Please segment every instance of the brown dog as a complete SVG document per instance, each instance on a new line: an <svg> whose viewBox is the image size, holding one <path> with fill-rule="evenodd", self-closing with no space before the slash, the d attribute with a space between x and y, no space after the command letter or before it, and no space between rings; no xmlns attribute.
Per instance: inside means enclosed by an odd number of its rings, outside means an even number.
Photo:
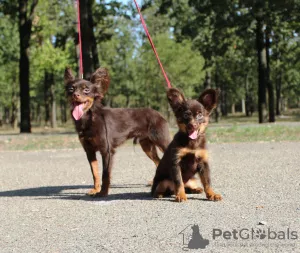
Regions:
<svg viewBox="0 0 300 253"><path fill-rule="evenodd" d="M198 100L186 100L183 94L178 90L174 88L170 88L167 92L168 100L175 114L179 130L170 144L163 157L157 169L153 183L151 192L153 197L160 197L174 193L178 202L187 200L185 189L192 193L200 193L204 190L196 185L194 176L198 171L207 199L216 201L222 199L219 194L215 194L211 186L210 173L206 145L205 130L209 122L209 116L217 104L219 91L211 89L205 90L200 96Z"/></svg>
<svg viewBox="0 0 300 253"><path fill-rule="evenodd" d="M88 195L104 196L108 196L113 158L115 153L115 149L127 140L131 138L138 140L142 148L146 154L157 166L160 160L157 153L156 146L164 153L170 141L170 135L167 122L158 112L148 108L139 109L111 108L104 107L101 103L101 100L107 91L110 83L108 72L105 68L100 68L95 71L91 77L90 81L75 78L72 74L71 70L67 68L64 76L67 94L71 105L71 110L80 141L87 155L93 176L94 182L94 188L89 191ZM100 181L96 156L97 151L101 152L103 168L101 192L100 189Z"/></svg>

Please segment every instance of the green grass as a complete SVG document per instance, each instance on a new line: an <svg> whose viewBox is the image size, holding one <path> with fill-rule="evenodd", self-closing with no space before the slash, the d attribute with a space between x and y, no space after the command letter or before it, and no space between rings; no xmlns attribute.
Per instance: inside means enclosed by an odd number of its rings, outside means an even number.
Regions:
<svg viewBox="0 0 300 253"><path fill-rule="evenodd" d="M257 125L259 124L246 125L220 126L216 124L212 124L207 130L207 138L209 143L221 143L244 142L267 142L290 141L300 141L300 124L284 125L278 124ZM0 151L8 151L21 150L25 151L34 150L57 149L76 149L81 147L81 146L76 133L63 133L61 129L59 132L39 134L38 133L28 134L0 134ZM170 131L174 134L178 130L174 128ZM128 141L128 145L132 145L132 141Z"/></svg>
<svg viewBox="0 0 300 253"><path fill-rule="evenodd" d="M291 141L300 141L300 125L293 126L283 125L267 124L269 125L262 125L242 126L220 127L212 127L207 130L207 137L210 143L217 143L240 142L257 142L261 141L266 142Z"/></svg>
<svg viewBox="0 0 300 253"><path fill-rule="evenodd" d="M296 141L300 141L300 109L291 109L284 113L284 116L276 117L276 124L257 124L258 118L256 114L251 117L247 117L239 113L233 115L229 115L225 117L221 117L219 123L211 123L207 131L207 138L209 143L251 142L261 142ZM52 129L48 127L41 127L33 125L32 134L19 134L18 130L13 130L6 126L0 128L0 151L19 150L25 151L30 150L61 149L71 149L82 148L75 131L73 122L69 121L68 123L55 129ZM171 127L171 133L174 134L177 130L177 126ZM128 141L128 144L132 145L132 141Z"/></svg>
<svg viewBox="0 0 300 253"><path fill-rule="evenodd" d="M25 151L34 150L57 149L70 149L81 148L81 145L78 139L77 134L62 134L55 133L51 134L25 134L3 135L0 136L0 151L4 151L21 150Z"/></svg>

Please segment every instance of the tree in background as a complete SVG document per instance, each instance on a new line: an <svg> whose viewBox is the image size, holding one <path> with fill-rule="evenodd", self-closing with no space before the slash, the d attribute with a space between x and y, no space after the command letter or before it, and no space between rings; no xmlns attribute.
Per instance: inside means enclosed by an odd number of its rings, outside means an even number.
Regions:
<svg viewBox="0 0 300 253"><path fill-rule="evenodd" d="M38 0L31 0L33 1L25 0L19 0L19 7L18 5L19 13L19 28L20 50L19 71L20 93L20 99L21 116L20 129L21 133L31 133L30 106L30 96L29 92L30 86L29 81L30 75L29 68L30 70L29 54L29 50L32 24L34 16L34 11L38 3Z"/></svg>
<svg viewBox="0 0 300 253"><path fill-rule="evenodd" d="M80 14L80 19L81 34L82 48L83 70L83 78L89 79L94 70L100 66L95 36L94 33L94 28L93 13L92 11L94 3L94 0L79 0Z"/></svg>
<svg viewBox="0 0 300 253"><path fill-rule="evenodd" d="M19 100L19 57L18 22L18 16L13 11L11 15L7 13L1 16L0 23L0 31L2 38L0 46L0 88L1 92L0 99L0 125L3 124L2 118L4 118L4 123L9 124L14 128L18 127L17 126L17 119Z"/></svg>
<svg viewBox="0 0 300 253"><path fill-rule="evenodd" d="M173 0L149 0L141 2L143 14L166 71L173 85L182 89L189 97L195 97L206 87L221 88L220 113L215 114L225 116L236 111L241 111L249 116L260 107L266 108L259 115L259 122L274 121L274 110L278 116L285 112L286 108L299 106L300 59L299 48L299 0L287 1L252 1L242 0L227 1L207 0L203 1ZM54 127L70 119L64 92L63 71L66 65L78 70L78 35L76 31L76 9L74 0L44 0L34 1L0 0L0 29L1 33L0 50L0 119L0 123L16 125L19 111L29 119L21 130L27 129L31 124ZM111 86L105 98L107 105L115 107L153 107L168 116L168 106L165 96L165 82L142 27L133 3L124 4L123 2L98 0L81 1L84 55L89 59L84 61L85 78L100 65L109 69L111 77ZM29 77L28 87L20 80L21 40L18 30L20 16L24 22L22 28L30 29L30 36L25 35L26 43L22 44L23 60L27 57L29 70L23 69ZM19 3L27 4L27 12L19 16ZM18 82L23 83L18 88Z"/></svg>

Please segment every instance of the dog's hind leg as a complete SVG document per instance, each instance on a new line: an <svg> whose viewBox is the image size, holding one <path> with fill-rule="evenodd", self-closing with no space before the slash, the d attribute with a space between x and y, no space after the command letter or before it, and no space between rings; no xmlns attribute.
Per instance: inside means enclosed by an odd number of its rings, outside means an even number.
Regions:
<svg viewBox="0 0 300 253"><path fill-rule="evenodd" d="M150 132L149 138L160 150L163 154L165 152L171 141L171 136L169 130L168 123L165 121L164 121L160 123L160 124L155 130L155 131Z"/></svg>
<svg viewBox="0 0 300 253"><path fill-rule="evenodd" d="M155 163L156 167L157 167L160 161L160 158L158 157L157 150L155 144L148 138L143 139L139 140L139 142L143 150L150 159Z"/></svg>

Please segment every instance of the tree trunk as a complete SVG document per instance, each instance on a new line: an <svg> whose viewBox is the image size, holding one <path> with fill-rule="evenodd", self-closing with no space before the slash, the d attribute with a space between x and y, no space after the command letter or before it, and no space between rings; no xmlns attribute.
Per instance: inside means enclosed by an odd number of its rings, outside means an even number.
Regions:
<svg viewBox="0 0 300 253"><path fill-rule="evenodd" d="M93 69L95 70L100 67L100 64L98 55L97 44L96 39L94 33L94 29L93 12L92 12L94 0L88 0L87 3L88 20L89 28L90 26L91 40L91 45L90 43L91 48L93 63Z"/></svg>
<svg viewBox="0 0 300 253"><path fill-rule="evenodd" d="M45 113L45 119L44 117L45 122L45 126L48 126L50 123L50 105L51 101L50 96L49 79L49 74L46 70L44 78L44 95Z"/></svg>
<svg viewBox="0 0 300 253"><path fill-rule="evenodd" d="M258 87L258 105L259 123L263 123L264 121L266 109L266 69L267 65L266 60L266 55L264 42L263 21L262 17L261 16L257 16L256 21L257 19L256 30L256 42L258 61L258 82L259 80ZM262 16L264 14L261 14L262 10L260 8L259 11Z"/></svg>
<svg viewBox="0 0 300 253"><path fill-rule="evenodd" d="M226 116L228 115L227 106L227 93L226 89L227 87L225 83L223 82L221 82L221 112L222 116Z"/></svg>
<svg viewBox="0 0 300 253"><path fill-rule="evenodd" d="M34 123L35 119L35 114L36 116L35 111L35 103L31 103L30 107L31 117L31 121L33 121Z"/></svg>
<svg viewBox="0 0 300 253"><path fill-rule="evenodd" d="M81 29L82 52L83 64L83 75L85 79L89 79L91 75L93 72L93 64L91 50L92 39L91 41L92 35L91 36L93 27L90 27L89 20L88 9L88 5L86 0L80 0L80 15L81 21L80 25Z"/></svg>
<svg viewBox="0 0 300 253"><path fill-rule="evenodd" d="M245 89L246 93L245 96L245 112L247 117L252 116L253 110L254 112L253 104L253 100L249 91L248 74L247 72L245 79Z"/></svg>
<svg viewBox="0 0 300 253"><path fill-rule="evenodd" d="M281 71L280 69L278 74L277 72L276 85L276 114L277 116L281 115L281 105L280 107L281 99L281 88L282 76Z"/></svg>
<svg viewBox="0 0 300 253"><path fill-rule="evenodd" d="M216 64L215 77L215 88L218 89L219 87L219 71L218 64ZM219 111L220 105L219 103L215 109L214 115L215 117L215 122L218 123L219 121Z"/></svg>
<svg viewBox="0 0 300 253"><path fill-rule="evenodd" d="M128 108L130 107L130 95L126 95L126 104L125 102L126 106L125 104L126 108Z"/></svg>
<svg viewBox="0 0 300 253"><path fill-rule="evenodd" d="M10 122L12 128L15 129L17 128L18 107L18 103L17 90L16 92L17 86L17 82L16 77L14 77L12 91L12 110Z"/></svg>
<svg viewBox="0 0 300 253"><path fill-rule="evenodd" d="M276 110L276 114L277 116L281 115L281 105L280 107L281 99L281 95L282 77L282 70L280 66L279 67L281 57L279 49L278 40L275 40L276 46L276 59L277 63L276 74Z"/></svg>
<svg viewBox="0 0 300 253"><path fill-rule="evenodd" d="M61 115L61 119L62 123L66 123L67 121L67 110L66 101L62 99L60 101Z"/></svg>
<svg viewBox="0 0 300 253"><path fill-rule="evenodd" d="M3 120L2 109L0 106L0 127L4 126L3 125Z"/></svg>
<svg viewBox="0 0 300 253"><path fill-rule="evenodd" d="M10 108L6 106L4 108L4 112L5 124L8 125L10 121Z"/></svg>
<svg viewBox="0 0 300 253"><path fill-rule="evenodd" d="M268 92L268 97L269 115L269 122L275 122L275 117L274 98L274 88L272 82L270 78L270 54L269 49L270 51L270 45L271 29L269 25L267 25L266 30L266 59L267 63L266 74L266 81Z"/></svg>
<svg viewBox="0 0 300 253"><path fill-rule="evenodd" d="M55 88L54 78L54 74L52 73L50 73L49 78L50 85L50 89L51 107L51 126L52 128L56 128L57 127L57 123L56 106Z"/></svg>
<svg viewBox="0 0 300 253"><path fill-rule="evenodd" d="M231 107L231 113L234 115L236 113L235 108L235 104L232 104Z"/></svg>
<svg viewBox="0 0 300 253"><path fill-rule="evenodd" d="M206 71L204 85L204 89L212 88L211 87L211 73L208 71Z"/></svg>
<svg viewBox="0 0 300 253"><path fill-rule="evenodd" d="M245 114L246 112L246 108L245 99L242 99L241 101L242 109L242 113Z"/></svg>
<svg viewBox="0 0 300 253"><path fill-rule="evenodd" d="M33 15L34 10L39 0L33 0L30 9L29 18L27 12L27 8L28 0L19 0L19 23L20 45L20 51L19 70L20 92L21 119L20 126L20 133L31 133L30 107L30 101L29 86L30 88L29 79L29 59L28 54L32 23Z"/></svg>
<svg viewBox="0 0 300 253"><path fill-rule="evenodd" d="M41 114L41 107L39 102L37 105L36 112L37 110L37 125L39 125L40 127L42 119Z"/></svg>

